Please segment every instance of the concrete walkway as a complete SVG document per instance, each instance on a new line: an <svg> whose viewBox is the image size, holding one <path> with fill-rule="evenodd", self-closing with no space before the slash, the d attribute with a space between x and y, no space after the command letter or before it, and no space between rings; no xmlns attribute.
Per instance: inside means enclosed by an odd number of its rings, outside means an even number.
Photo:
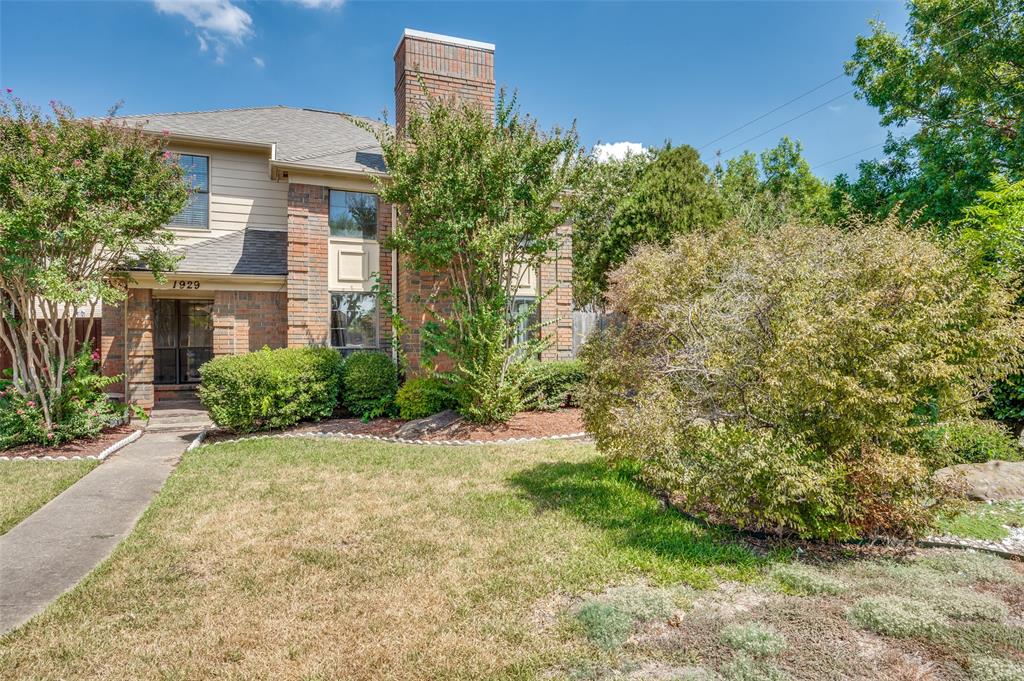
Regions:
<svg viewBox="0 0 1024 681"><path fill-rule="evenodd" d="M188 445L199 431L191 430L149 432L134 443L121 450L0 538L0 635L19 626L42 611L59 596L73 587L109 555L118 543L127 536L162 486Z"/></svg>

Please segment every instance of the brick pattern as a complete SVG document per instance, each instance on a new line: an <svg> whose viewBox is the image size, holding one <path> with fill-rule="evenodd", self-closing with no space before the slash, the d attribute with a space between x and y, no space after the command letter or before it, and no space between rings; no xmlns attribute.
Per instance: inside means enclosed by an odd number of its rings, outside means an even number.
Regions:
<svg viewBox="0 0 1024 681"><path fill-rule="evenodd" d="M287 215L288 236L287 245L288 274L287 279L287 347L329 344L328 243L329 228L328 224L329 194L327 187L301 184L289 184Z"/></svg>
<svg viewBox="0 0 1024 681"><path fill-rule="evenodd" d="M431 296L431 292L436 290L442 292L447 289L448 275L443 272L422 272L415 270L405 259L400 259L398 279L398 307L400 315L406 323L408 330L401 342L412 372L419 372L422 350L421 327L434 316L432 312L444 313L448 311L445 306L432 306L425 303ZM445 372L453 367L447 357L438 357L434 363L434 369Z"/></svg>
<svg viewBox="0 0 1024 681"><path fill-rule="evenodd" d="M120 395L125 401L135 403L145 408L151 408L154 403L154 392L153 388L154 368L152 323L153 319L152 292L148 289L129 289L127 300L118 305L104 305L101 344L101 371L104 375L111 376L125 373L126 365L129 376L127 396L123 382L110 386L109 391ZM127 314L127 362L124 356L125 344L124 332L125 326L125 314Z"/></svg>
<svg viewBox="0 0 1024 681"><path fill-rule="evenodd" d="M541 303L541 311L542 333L553 342L541 355L542 361L571 358L573 353L572 292L572 249L571 242L572 226L567 224L557 228L556 234L560 240L560 244L551 261L542 265L540 273L540 293L548 295Z"/></svg>
<svg viewBox="0 0 1024 681"><path fill-rule="evenodd" d="M478 103L489 112L493 112L495 90L494 67L494 54L491 50L455 45L418 37L406 36L398 46L395 56L396 129L400 132L405 127L407 112L413 108L422 108L426 101L423 85L433 97Z"/></svg>
<svg viewBox="0 0 1024 681"><path fill-rule="evenodd" d="M379 270L382 281L387 283L391 289L394 296L398 289L392 279L393 253L390 249L381 248L379 252ZM383 242L390 236L392 229L392 205L380 203L378 207L378 220L377 225L379 242ZM380 344L382 348L391 348L392 328L391 319L386 310L378 306Z"/></svg>
<svg viewBox="0 0 1024 681"><path fill-rule="evenodd" d="M277 348L285 347L287 343L287 310L288 300L286 292L246 291L216 291L214 295L213 312L213 351L215 357L255 351L264 347Z"/></svg>

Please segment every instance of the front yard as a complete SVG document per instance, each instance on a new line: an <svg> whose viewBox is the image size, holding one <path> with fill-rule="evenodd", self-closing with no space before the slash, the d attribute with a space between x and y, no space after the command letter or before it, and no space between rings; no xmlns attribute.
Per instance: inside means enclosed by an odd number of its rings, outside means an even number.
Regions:
<svg viewBox="0 0 1024 681"><path fill-rule="evenodd" d="M46 461L16 460L0 463L0 534L4 534L22 520L40 508L94 468L100 462L93 460L71 461Z"/></svg>
<svg viewBox="0 0 1024 681"><path fill-rule="evenodd" d="M0 667L9 678L297 678L727 678L1016 679L1024 656L1024 578L1017 564L966 553L931 552L916 562L853 561L815 568L788 566L789 555L759 556L730 537L673 513L604 465L591 445L572 443L444 448L306 439L269 439L217 445L189 452L138 526L108 562L31 624L0 640ZM864 598L891 601L894 593L913 603L894 612Z"/></svg>

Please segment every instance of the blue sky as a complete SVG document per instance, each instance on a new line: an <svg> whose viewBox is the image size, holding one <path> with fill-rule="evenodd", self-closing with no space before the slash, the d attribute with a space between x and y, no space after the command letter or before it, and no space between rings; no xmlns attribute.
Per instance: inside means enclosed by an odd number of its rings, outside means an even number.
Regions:
<svg viewBox="0 0 1024 681"><path fill-rule="evenodd" d="M138 0L63 2L0 2L0 84L37 105L58 98L84 115L102 114L114 101L124 100L123 112L132 114L282 104L378 116L384 108L393 109L393 50L405 26L496 43L497 83L518 90L521 106L547 126L576 122L583 142L687 143L699 147L838 74L871 17L901 31L907 14L900 2L514 2L361 2L337 0ZM760 151L785 134L801 140L815 172L825 177L854 170L859 159L879 155L880 146L824 166L829 161L885 140L876 111L849 94L751 141L747 140L839 95L852 87L844 77L772 115L701 150L709 163L718 148L729 158L746 149Z"/></svg>

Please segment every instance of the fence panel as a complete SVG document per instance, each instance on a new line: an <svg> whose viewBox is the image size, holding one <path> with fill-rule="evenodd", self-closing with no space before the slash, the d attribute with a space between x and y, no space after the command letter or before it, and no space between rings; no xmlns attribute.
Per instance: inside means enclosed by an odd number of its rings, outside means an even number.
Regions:
<svg viewBox="0 0 1024 681"><path fill-rule="evenodd" d="M75 324L75 333L78 340L76 346L76 350L83 345L85 340L84 336L89 322L89 318L76 318L74 322ZM90 336L93 349L99 349L101 340L101 318L94 318ZM0 374L13 366L12 359L4 345L0 342ZM41 320L36 323L41 327L45 324Z"/></svg>

